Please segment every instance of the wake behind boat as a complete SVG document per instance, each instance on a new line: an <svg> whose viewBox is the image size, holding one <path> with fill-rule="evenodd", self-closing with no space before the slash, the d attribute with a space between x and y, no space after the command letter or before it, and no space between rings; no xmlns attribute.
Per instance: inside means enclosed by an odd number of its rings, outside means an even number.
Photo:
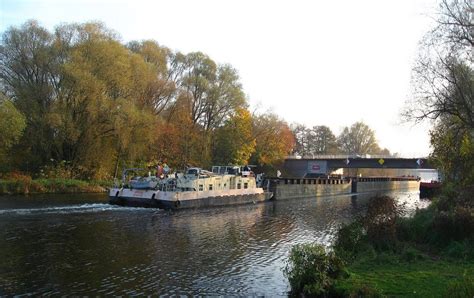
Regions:
<svg viewBox="0 0 474 298"><path fill-rule="evenodd" d="M272 194L257 186L255 177L249 167L227 166L214 166L211 172L196 167L190 168L184 173L178 173L161 179L155 176L151 176L133 179L126 184L123 183L121 187L116 186L109 191L110 203L121 205L141 207L150 207L166 209L195 208L202 207L232 205L261 202L271 198ZM125 171L123 177L127 176Z"/></svg>

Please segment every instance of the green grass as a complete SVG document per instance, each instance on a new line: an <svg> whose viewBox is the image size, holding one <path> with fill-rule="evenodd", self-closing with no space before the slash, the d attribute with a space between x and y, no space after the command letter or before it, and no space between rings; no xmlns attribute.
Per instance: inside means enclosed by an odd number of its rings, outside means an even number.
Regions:
<svg viewBox="0 0 474 298"><path fill-rule="evenodd" d="M47 179L0 179L0 194L22 194L45 193L91 193L104 192L106 187L110 187L112 182L98 181L86 181L74 179L52 178Z"/></svg>
<svg viewBox="0 0 474 298"><path fill-rule="evenodd" d="M396 239L386 247L376 249L367 234L355 223L344 227L338 233L338 240L335 244L335 251L349 263L346 268L350 277L337 279L333 291L339 296L362 297L378 297L382 296L395 297L474 297L474 258L473 209L457 207L449 211L439 212L436 200L428 209L418 210L412 218L400 218L396 223Z"/></svg>
<svg viewBox="0 0 474 298"><path fill-rule="evenodd" d="M474 262L470 261L462 262L458 260L440 259L432 259L428 256L411 261L403 261L395 255L385 255L385 257L377 257L372 259L358 260L348 267L349 277L346 279L338 279L336 287L337 291L345 295L349 295L356 292L358 288L365 287L376 289L379 294L386 296L415 297L439 297L456 295L456 290L452 293L448 293L452 283L459 287L459 284L474 290L474 284L467 285L464 283L472 283L472 279L467 280L466 278L474 276Z"/></svg>

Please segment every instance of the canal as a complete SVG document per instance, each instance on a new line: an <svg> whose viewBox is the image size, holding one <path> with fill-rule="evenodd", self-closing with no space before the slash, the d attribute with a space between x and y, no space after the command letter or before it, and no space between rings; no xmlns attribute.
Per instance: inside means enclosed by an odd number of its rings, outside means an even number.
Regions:
<svg viewBox="0 0 474 298"><path fill-rule="evenodd" d="M161 210L108 206L105 195L43 195L26 197L16 196L0 197L0 296L16 294L77 295L136 295L149 294L172 295L253 295L285 296L289 290L289 285L282 272L290 249L294 244L314 241L325 245L329 245L338 226L363 213L369 200L369 196L342 196L286 200L250 205L169 212ZM425 207L428 203L419 199L417 192L391 192L392 196L405 203L410 210Z"/></svg>

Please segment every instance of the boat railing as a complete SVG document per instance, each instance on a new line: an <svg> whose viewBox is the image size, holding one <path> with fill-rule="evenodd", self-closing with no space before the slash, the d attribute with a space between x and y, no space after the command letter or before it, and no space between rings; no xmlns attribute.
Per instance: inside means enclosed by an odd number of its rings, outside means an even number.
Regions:
<svg viewBox="0 0 474 298"><path fill-rule="evenodd" d="M161 191L176 191L176 186L177 188L176 181L174 180L170 180L165 182L157 185L157 189Z"/></svg>

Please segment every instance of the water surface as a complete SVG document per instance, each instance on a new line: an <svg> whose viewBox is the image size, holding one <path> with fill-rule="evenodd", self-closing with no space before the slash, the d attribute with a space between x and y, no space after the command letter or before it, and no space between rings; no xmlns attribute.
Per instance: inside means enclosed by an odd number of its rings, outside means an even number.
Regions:
<svg viewBox="0 0 474 298"><path fill-rule="evenodd" d="M18 196L0 197L0 295L22 294L87 295L132 295L149 294L172 295L250 295L285 296L289 290L289 285L282 272L290 249L294 244L314 241L326 245L330 244L339 225L350 220L364 212L370 196L338 196L308 199L298 199L270 202L260 204L169 212L155 209L121 207L108 205L106 195L43 195L26 197ZM405 203L410 210L426 206L427 202L419 200L417 192L395 192L389 193Z"/></svg>

